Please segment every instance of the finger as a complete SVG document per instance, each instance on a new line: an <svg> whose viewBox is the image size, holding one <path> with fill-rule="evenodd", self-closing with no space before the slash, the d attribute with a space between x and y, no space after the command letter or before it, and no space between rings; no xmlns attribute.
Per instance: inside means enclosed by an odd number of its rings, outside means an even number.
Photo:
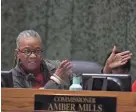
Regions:
<svg viewBox="0 0 136 112"><path fill-rule="evenodd" d="M131 54L125 55L120 58L124 59L128 57L132 58L132 52Z"/></svg>
<svg viewBox="0 0 136 112"><path fill-rule="evenodd" d="M130 54L130 51L125 51L117 54L118 55L122 56L125 55Z"/></svg>
<svg viewBox="0 0 136 112"><path fill-rule="evenodd" d="M59 67L62 68L63 68L63 67L68 61L69 60L65 60L61 62Z"/></svg>
<svg viewBox="0 0 136 112"><path fill-rule="evenodd" d="M129 57L127 57L121 60L123 61L120 62L129 61L127 60L131 59L130 55Z"/></svg>
<svg viewBox="0 0 136 112"><path fill-rule="evenodd" d="M112 54L115 54L117 50L117 47L115 45L112 50Z"/></svg>
<svg viewBox="0 0 136 112"><path fill-rule="evenodd" d="M71 69L71 71L73 66L70 64L69 67L68 65L66 69L69 70Z"/></svg>
<svg viewBox="0 0 136 112"><path fill-rule="evenodd" d="M66 62L68 63L64 63L66 64L62 67L65 69L68 68L66 67L72 64L70 62Z"/></svg>
<svg viewBox="0 0 136 112"><path fill-rule="evenodd" d="M127 60L122 62L121 61L120 65L125 65L128 61Z"/></svg>

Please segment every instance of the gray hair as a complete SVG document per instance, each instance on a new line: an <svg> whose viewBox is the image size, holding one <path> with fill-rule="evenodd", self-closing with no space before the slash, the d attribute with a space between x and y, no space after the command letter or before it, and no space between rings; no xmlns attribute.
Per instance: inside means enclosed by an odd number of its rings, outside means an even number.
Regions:
<svg viewBox="0 0 136 112"><path fill-rule="evenodd" d="M40 36L36 31L32 30L26 30L22 32L18 35L18 36L16 40L17 49L19 47L19 43L20 39L25 38L35 38L40 40L41 43L41 37Z"/></svg>

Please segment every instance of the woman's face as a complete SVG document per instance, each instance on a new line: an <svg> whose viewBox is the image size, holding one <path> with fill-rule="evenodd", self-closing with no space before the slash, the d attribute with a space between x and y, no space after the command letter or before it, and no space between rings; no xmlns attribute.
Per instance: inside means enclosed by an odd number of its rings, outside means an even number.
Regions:
<svg viewBox="0 0 136 112"><path fill-rule="evenodd" d="M41 43L39 39L33 38L22 38L24 39L20 39L19 44L19 48L17 50L17 57L20 59L21 63L25 69L26 70L30 71L28 72L34 71L39 68L40 68L42 52L41 49Z"/></svg>

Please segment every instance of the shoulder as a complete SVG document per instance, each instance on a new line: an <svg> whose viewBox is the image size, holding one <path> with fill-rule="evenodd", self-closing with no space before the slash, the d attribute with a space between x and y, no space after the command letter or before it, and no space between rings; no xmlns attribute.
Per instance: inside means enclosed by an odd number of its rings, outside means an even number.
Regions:
<svg viewBox="0 0 136 112"><path fill-rule="evenodd" d="M25 77L26 75L27 74L22 71L21 70L17 65L15 68L13 68L10 70L12 74L13 78L16 77Z"/></svg>
<svg viewBox="0 0 136 112"><path fill-rule="evenodd" d="M9 71L11 72L13 76L17 76L18 73L16 68L13 68Z"/></svg>

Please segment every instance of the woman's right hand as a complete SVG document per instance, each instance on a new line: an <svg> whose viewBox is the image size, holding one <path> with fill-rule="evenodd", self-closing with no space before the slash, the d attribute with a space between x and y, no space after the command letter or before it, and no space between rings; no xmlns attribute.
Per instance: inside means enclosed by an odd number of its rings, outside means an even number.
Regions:
<svg viewBox="0 0 136 112"><path fill-rule="evenodd" d="M105 65L104 68L103 72L106 73L111 73L112 69L123 65L127 63L129 59L133 58L132 57L132 53L130 51L126 51L119 53L116 54L117 49L115 45L114 47L111 54L107 60Z"/></svg>

